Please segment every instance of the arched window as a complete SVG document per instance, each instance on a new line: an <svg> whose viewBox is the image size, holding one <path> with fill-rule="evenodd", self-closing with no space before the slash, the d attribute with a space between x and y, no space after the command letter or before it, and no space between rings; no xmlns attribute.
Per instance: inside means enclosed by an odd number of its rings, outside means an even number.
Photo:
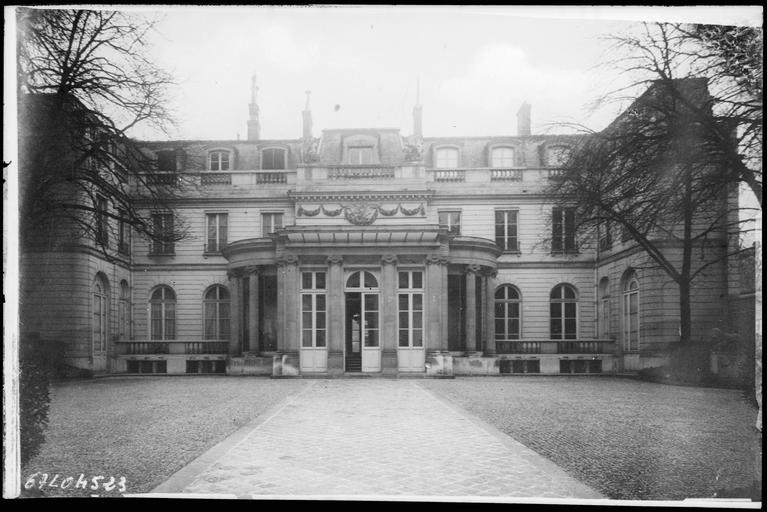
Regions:
<svg viewBox="0 0 767 512"><path fill-rule="evenodd" d="M511 285L502 285L495 291L495 338L497 341L514 340L519 340L521 331L521 296L518 289Z"/></svg>
<svg viewBox="0 0 767 512"><path fill-rule="evenodd" d="M204 339L209 340L224 340L229 338L230 312L230 298L228 290L223 285L214 285L208 289L204 295Z"/></svg>
<svg viewBox="0 0 767 512"><path fill-rule="evenodd" d="M605 339L609 338L611 334L610 323L610 308L609 285L609 280L607 277L603 277L599 283L599 337Z"/></svg>
<svg viewBox="0 0 767 512"><path fill-rule="evenodd" d="M108 310L109 306L108 293L108 286L106 281L101 275L97 275L93 287L93 310L92 335L93 351L106 351L108 327Z"/></svg>
<svg viewBox="0 0 767 512"><path fill-rule="evenodd" d="M360 271L354 273L350 275L347 281L346 288L378 288L378 283L375 277L372 273L365 271Z"/></svg>
<svg viewBox="0 0 767 512"><path fill-rule="evenodd" d="M435 157L435 168L450 169L458 168L459 164L459 152L457 148L450 147L436 148Z"/></svg>
<svg viewBox="0 0 767 512"><path fill-rule="evenodd" d="M492 149L491 153L490 166L494 168L504 168L513 167L515 163L514 158L514 149L510 147L497 147Z"/></svg>
<svg viewBox="0 0 767 512"><path fill-rule="evenodd" d="M125 279L120 282L120 294L118 306L118 335L119 339L124 340L130 338L130 288L128 283Z"/></svg>
<svg viewBox="0 0 767 512"><path fill-rule="evenodd" d="M230 152L225 150L216 150L209 153L209 170L214 171L225 171L230 169Z"/></svg>
<svg viewBox="0 0 767 512"><path fill-rule="evenodd" d="M577 339L577 292L575 288L567 284L561 284L554 287L550 296L550 302L551 340L558 340Z"/></svg>
<svg viewBox="0 0 767 512"><path fill-rule="evenodd" d="M150 297L150 339L155 340L171 340L175 339L175 316L176 296L172 289L168 286L162 285L154 290Z"/></svg>
<svg viewBox="0 0 767 512"><path fill-rule="evenodd" d="M626 277L623 294L623 329L624 349L628 351L635 351L639 350L640 319L639 314L639 284L635 273L633 272Z"/></svg>

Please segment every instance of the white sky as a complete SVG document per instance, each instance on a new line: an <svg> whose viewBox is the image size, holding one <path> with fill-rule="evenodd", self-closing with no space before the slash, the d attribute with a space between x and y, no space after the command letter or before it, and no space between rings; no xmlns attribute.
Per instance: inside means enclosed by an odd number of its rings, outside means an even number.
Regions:
<svg viewBox="0 0 767 512"><path fill-rule="evenodd" d="M762 7L628 8L604 7L369 7L345 6L337 7L220 7L166 8L153 40L153 56L180 82L171 95L179 123L175 139L246 139L251 74L258 74L261 138L299 138L306 90L310 90L315 136L324 128L400 127L404 136L412 133L412 110L416 96L416 81L419 76L425 136L516 135L516 113L523 100L532 104L533 133L544 133L557 121L579 121L599 130L616 116L615 108L587 116L587 104L622 79L614 70L595 69L607 44L599 36L628 31L631 19L656 19L761 25ZM137 131L134 136L151 139L168 137L148 131Z"/></svg>

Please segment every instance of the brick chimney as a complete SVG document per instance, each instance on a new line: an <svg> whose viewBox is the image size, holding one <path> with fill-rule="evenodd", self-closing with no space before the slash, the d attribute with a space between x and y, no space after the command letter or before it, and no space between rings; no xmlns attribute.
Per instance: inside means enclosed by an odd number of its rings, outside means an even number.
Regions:
<svg viewBox="0 0 767 512"><path fill-rule="evenodd" d="M517 136L531 136L531 105L526 102L523 102L517 114Z"/></svg>
<svg viewBox="0 0 767 512"><path fill-rule="evenodd" d="M305 91L306 95L306 103L304 111L302 112L303 122L303 141L312 141L312 117L310 107L310 97L311 91Z"/></svg>
<svg viewBox="0 0 767 512"><path fill-rule="evenodd" d="M247 124L248 131L247 140L252 141L260 140L260 120L259 109L257 99L258 88L256 84L256 75L252 74L251 100L249 107L249 118Z"/></svg>

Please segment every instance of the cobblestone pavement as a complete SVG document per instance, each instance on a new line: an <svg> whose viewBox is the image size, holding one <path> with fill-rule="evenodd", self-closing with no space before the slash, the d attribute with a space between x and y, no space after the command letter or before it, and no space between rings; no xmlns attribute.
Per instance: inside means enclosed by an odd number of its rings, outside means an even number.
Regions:
<svg viewBox="0 0 767 512"><path fill-rule="evenodd" d="M424 380L421 385L445 397L558 465L576 478L613 499L632 500L679 500L687 498L753 498L752 484L761 482L761 452L760 433L755 429L756 409L748 404L738 390L663 385L623 378L574 376L506 376L502 377L460 377L453 380Z"/></svg>
<svg viewBox="0 0 767 512"><path fill-rule="evenodd" d="M437 397L414 380L347 380L315 380L304 391L288 400L249 429L216 447L152 492L161 493L216 494L243 497L288 497L292 496L441 497L528 498L603 498L600 494L567 475L557 466L475 417Z"/></svg>

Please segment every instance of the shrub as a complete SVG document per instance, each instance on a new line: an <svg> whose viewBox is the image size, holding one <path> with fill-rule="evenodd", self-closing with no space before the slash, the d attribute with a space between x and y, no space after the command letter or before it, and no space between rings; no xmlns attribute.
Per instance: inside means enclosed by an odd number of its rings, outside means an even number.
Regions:
<svg viewBox="0 0 767 512"><path fill-rule="evenodd" d="M49 380L55 369L53 354L45 350L52 344L43 342L36 336L32 335L21 340L20 349L20 371L19 382L20 400L19 404L20 410L20 457L22 466L38 453L45 439L45 430L48 424L48 413L50 400L49 391Z"/></svg>
<svg viewBox="0 0 767 512"><path fill-rule="evenodd" d="M46 371L35 360L21 360L20 365L20 455L22 466L38 453L45 439L45 432L48 422L48 412L50 399L49 392L49 379Z"/></svg>

